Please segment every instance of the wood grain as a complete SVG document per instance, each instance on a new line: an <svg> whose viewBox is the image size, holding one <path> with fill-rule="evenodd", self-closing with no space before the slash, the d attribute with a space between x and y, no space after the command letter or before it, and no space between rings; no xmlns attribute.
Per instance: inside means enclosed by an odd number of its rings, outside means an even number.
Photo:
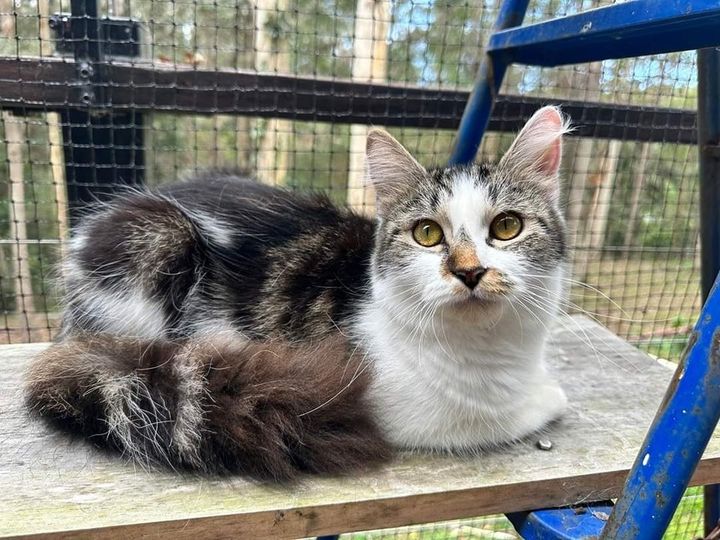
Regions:
<svg viewBox="0 0 720 540"><path fill-rule="evenodd" d="M1 346L0 352L0 537L29 538L95 538L144 537L181 539L214 538L294 538L429 522L603 499L616 496L670 379L672 372L586 318L572 317L554 334L550 364L566 388L573 408L569 415L542 435L555 445L549 453L535 449L534 440L475 457L404 455L382 470L359 477L308 479L296 485L283 487L254 484L238 478L216 479L137 469L115 456L103 454L81 441L71 441L26 414L21 401L21 377L28 360L45 345ZM720 482L720 438L714 437L692 483Z"/></svg>
<svg viewBox="0 0 720 540"><path fill-rule="evenodd" d="M469 95L467 90L445 89L398 84L363 83L344 79L286 75L227 69L200 69L196 66L143 62L132 63L112 61L104 65L106 102L114 109L153 112L163 111L174 114L233 114L260 117L352 124L449 129L457 128ZM697 139L696 112L689 110L566 100L562 100L564 112L572 119L575 127L570 136L695 144ZM83 109L74 62L66 58L0 57L0 106L21 109L63 110L71 107ZM547 98L504 95L496 99L489 127L491 131L516 132L535 111L548 102Z"/></svg>

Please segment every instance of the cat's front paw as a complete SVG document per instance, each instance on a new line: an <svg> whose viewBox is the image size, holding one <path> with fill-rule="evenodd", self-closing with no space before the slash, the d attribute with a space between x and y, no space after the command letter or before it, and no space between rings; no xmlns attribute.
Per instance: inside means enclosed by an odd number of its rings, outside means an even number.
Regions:
<svg viewBox="0 0 720 540"><path fill-rule="evenodd" d="M523 438L533 433L540 431L550 423L561 418L568 408L568 399L563 389L553 381L548 381L533 387L530 397L523 406L516 411L516 419L517 439Z"/></svg>

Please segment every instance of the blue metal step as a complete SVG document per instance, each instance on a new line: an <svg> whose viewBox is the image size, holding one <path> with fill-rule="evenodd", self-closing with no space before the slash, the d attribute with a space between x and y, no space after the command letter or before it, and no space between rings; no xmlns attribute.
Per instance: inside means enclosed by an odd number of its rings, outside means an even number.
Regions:
<svg viewBox="0 0 720 540"><path fill-rule="evenodd" d="M597 540L601 533L614 507L610 501L570 508L540 510L529 512L508 514L507 517L524 540Z"/></svg>
<svg viewBox="0 0 720 540"><path fill-rule="evenodd" d="M508 56L510 62L538 66L553 66L649 55L716 46L720 40L720 3L716 0L632 0L540 23L498 31L489 39L488 54Z"/></svg>

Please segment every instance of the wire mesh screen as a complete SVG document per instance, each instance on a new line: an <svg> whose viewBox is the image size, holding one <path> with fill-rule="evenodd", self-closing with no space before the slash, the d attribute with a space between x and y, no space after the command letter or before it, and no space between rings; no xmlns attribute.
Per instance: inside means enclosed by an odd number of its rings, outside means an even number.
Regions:
<svg viewBox="0 0 720 540"><path fill-rule="evenodd" d="M424 165L444 162L498 9L499 0L444 1L438 0L216 0L212 1L108 0L96 5L99 22L93 30L93 2L85 2L81 17L71 16L81 2L0 0L0 100L3 104L0 193L0 343L51 340L58 326L60 281L56 270L62 249L83 206L125 185L164 183L210 168L243 169L265 182L300 190L325 190L335 200L372 214L373 198L363 183L363 154L368 125L387 126ZM567 214L576 250L569 310L586 312L632 343L659 357L677 360L699 309L698 167L695 143L697 85L694 52L550 69L514 67L509 70L491 127L480 148L480 159L495 160L506 149L519 126L541 103L562 103L578 129L567 141L563 167ZM494 519L374 535L416 538L505 538L512 534L506 522ZM530 4L528 23L599 6L600 1L538 0ZM667 537L687 539L700 532L695 491Z"/></svg>

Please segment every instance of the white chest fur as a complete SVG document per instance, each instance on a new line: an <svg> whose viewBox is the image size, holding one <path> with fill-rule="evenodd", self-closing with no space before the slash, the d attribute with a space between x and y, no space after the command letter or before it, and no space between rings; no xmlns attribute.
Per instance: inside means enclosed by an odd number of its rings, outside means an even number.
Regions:
<svg viewBox="0 0 720 540"><path fill-rule="evenodd" d="M454 450L469 450L492 446L519 439L539 429L562 413L568 403L562 389L548 376L543 363L547 318L543 321L522 317L512 310L504 310L489 328L467 321L461 316L436 313L432 319L422 322L423 328L397 319L380 303L371 303L365 309L357 323L374 374L370 397L378 419L388 439L400 447Z"/></svg>

